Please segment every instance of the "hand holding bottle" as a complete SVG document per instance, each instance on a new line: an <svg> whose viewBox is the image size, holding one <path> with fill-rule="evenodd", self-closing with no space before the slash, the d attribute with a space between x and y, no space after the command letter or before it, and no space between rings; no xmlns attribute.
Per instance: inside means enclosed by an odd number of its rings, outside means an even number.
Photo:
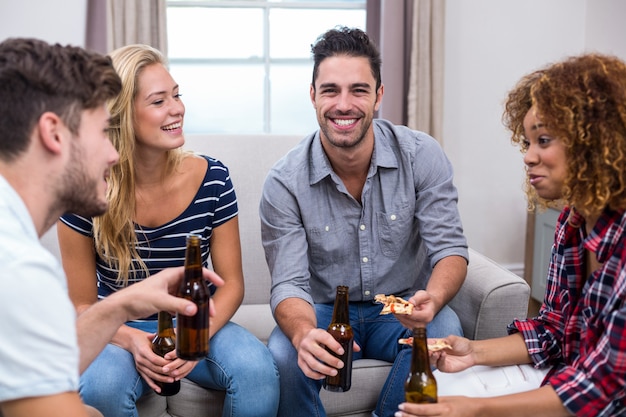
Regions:
<svg viewBox="0 0 626 417"><path fill-rule="evenodd" d="M189 235L187 239L186 255L184 268L186 272L178 293L179 296L194 303L197 311L193 316L177 315L176 348L176 353L179 358L189 360L199 360L207 356L209 352L209 315L210 297L208 289L202 277L202 266L200 236L196 235Z"/></svg>
<svg viewBox="0 0 626 417"><path fill-rule="evenodd" d="M174 313L179 313L186 316L194 316L197 312L197 307L195 303L177 296L179 288L184 276L184 267L166 268L142 281L125 288L124 291L118 291L95 304L91 308L111 310L114 314L119 314L121 318L115 317L109 317L113 320L124 322L148 317L160 311L168 311ZM216 286L221 286L225 283L220 276L206 268L201 268L202 279L212 282ZM215 311L212 303L210 303L210 316L214 315Z"/></svg>
<svg viewBox="0 0 626 417"><path fill-rule="evenodd" d="M167 353L175 350L176 338L173 326L172 314L162 311L158 313L158 331L152 342L152 349L154 353L164 358ZM169 396L177 394L180 389L180 380L175 380L171 382L165 382L156 380L155 383L160 389L155 391L158 395Z"/></svg>
<svg viewBox="0 0 626 417"><path fill-rule="evenodd" d="M349 301L348 294L349 288L346 286L338 286L336 290L336 297L334 305L332 320L327 330L330 334L341 346L342 353L338 354L331 350L329 351L343 362L343 367L339 369L336 375L327 376L324 381L323 386L325 389L333 392L345 392L349 390L351 386L352 366L352 361L354 337L353 331L350 324L349 311Z"/></svg>

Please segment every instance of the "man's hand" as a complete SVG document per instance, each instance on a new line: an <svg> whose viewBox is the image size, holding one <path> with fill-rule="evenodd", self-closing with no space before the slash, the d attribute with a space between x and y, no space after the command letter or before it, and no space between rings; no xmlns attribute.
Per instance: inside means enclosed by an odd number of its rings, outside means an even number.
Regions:
<svg viewBox="0 0 626 417"><path fill-rule="evenodd" d="M437 313L434 301L426 291L420 290L407 300L409 302L414 305L413 311L410 315L402 314L393 314L403 326L411 330L417 327L423 327L432 321L434 317Z"/></svg>
<svg viewBox="0 0 626 417"><path fill-rule="evenodd" d="M167 311L171 313L179 313L189 316L196 314L197 308L193 302L171 294L176 294L184 275L184 267L166 269L142 281L121 290L92 305L81 313L77 320L77 332L80 351L80 370L81 374L96 356L113 337L123 323L132 320L149 316L160 311ZM204 268L203 277L219 287L225 282L215 273ZM215 309L211 298L209 308L209 313L211 317L215 316Z"/></svg>
<svg viewBox="0 0 626 417"><path fill-rule="evenodd" d="M298 365L306 376L313 379L322 379L328 376L334 376L338 373L338 369L344 368L344 363L339 359L327 351L326 347L334 352L338 355L342 355L344 351L340 344L324 329L314 328L309 331L300 341L296 347L298 354ZM354 351L360 351L358 344L354 343L353 346Z"/></svg>
<svg viewBox="0 0 626 417"><path fill-rule="evenodd" d="M166 269L138 283L132 285L108 297L104 301L117 302L127 315L126 321L147 317L160 311L168 311L172 313L180 313L184 315L191 316L196 313L197 307L193 302L175 296L178 290L184 275L184 267ZM223 285L224 281L213 271L203 268L203 277L217 286ZM216 315L212 301L210 305L210 316Z"/></svg>

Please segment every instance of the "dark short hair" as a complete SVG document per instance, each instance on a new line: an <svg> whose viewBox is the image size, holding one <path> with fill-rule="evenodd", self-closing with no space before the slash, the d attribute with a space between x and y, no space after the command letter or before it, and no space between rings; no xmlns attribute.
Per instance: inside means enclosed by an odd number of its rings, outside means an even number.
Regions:
<svg viewBox="0 0 626 417"><path fill-rule="evenodd" d="M26 38L11 38L0 43L0 160L11 161L28 147L32 130L43 113L48 111L56 113L74 134L79 131L82 111L96 108L117 95L121 88L121 82L108 57L79 47L50 44L41 40Z"/></svg>
<svg viewBox="0 0 626 417"><path fill-rule="evenodd" d="M366 33L359 29L342 26L331 29L319 36L314 44L311 45L311 50L314 61L312 80L313 89L318 75L319 66L323 60L329 57L341 55L345 55L355 57L364 57L368 59L370 64L372 74L376 82L376 92L381 85L381 62L380 54L377 47L370 39Z"/></svg>

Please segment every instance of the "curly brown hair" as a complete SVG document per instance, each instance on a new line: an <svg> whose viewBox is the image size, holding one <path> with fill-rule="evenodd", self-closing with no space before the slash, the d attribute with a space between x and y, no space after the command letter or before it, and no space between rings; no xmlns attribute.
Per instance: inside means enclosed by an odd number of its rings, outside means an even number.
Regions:
<svg viewBox="0 0 626 417"><path fill-rule="evenodd" d="M550 133L561 140L566 147L567 173L560 203L572 206L584 216L597 216L607 207L614 210L626 208L626 63L616 57L593 53L568 58L524 76L509 94L506 101L503 122L512 133L511 141L525 151L523 120L531 106L535 106L540 119ZM541 199L526 178L525 190L528 198L529 209L533 209L536 203L543 208L554 203Z"/></svg>

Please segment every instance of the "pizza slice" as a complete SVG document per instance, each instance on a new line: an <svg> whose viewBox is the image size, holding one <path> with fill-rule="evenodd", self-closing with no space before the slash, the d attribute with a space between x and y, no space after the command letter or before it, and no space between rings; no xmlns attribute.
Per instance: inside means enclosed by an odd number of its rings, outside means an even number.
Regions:
<svg viewBox="0 0 626 417"><path fill-rule="evenodd" d="M436 352L445 349L452 349L452 347L446 342L442 339L436 339L434 343L430 344L427 345L429 351L434 352ZM407 344L412 345L413 343L413 337L410 337L406 338L402 338L398 340L399 345L400 344Z"/></svg>
<svg viewBox="0 0 626 417"><path fill-rule="evenodd" d="M382 315L393 313L396 314L403 314L410 315L413 310L414 305L399 297L392 295L377 294L374 298L375 301L383 304L383 308L380 313Z"/></svg>

